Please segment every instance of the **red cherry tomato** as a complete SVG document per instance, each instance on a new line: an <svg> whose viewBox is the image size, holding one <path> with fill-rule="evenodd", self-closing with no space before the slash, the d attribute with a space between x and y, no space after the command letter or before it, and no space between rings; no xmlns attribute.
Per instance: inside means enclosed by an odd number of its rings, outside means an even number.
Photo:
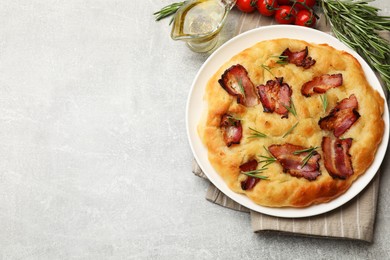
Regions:
<svg viewBox="0 0 390 260"><path fill-rule="evenodd" d="M281 5L289 5L290 4L290 0L278 0L278 4Z"/></svg>
<svg viewBox="0 0 390 260"><path fill-rule="evenodd" d="M300 10L309 10L313 8L316 3L316 0L295 0L296 2L295 7Z"/></svg>
<svg viewBox="0 0 390 260"><path fill-rule="evenodd" d="M236 6L240 11L248 13L253 12L255 9L252 2L254 1L252 0L237 0L236 5Z"/></svg>
<svg viewBox="0 0 390 260"><path fill-rule="evenodd" d="M271 16L275 13L278 6L278 4L277 0L258 0L256 5L259 12L261 14L265 16Z"/></svg>
<svg viewBox="0 0 390 260"><path fill-rule="evenodd" d="M276 11L275 16L276 21L281 24L292 24L295 22L295 18L297 13L295 9L294 9L290 6L280 6L278 10Z"/></svg>
<svg viewBox="0 0 390 260"><path fill-rule="evenodd" d="M316 23L316 18L313 12L311 11L305 10L301 10L297 13L295 23L297 25L309 27L314 27Z"/></svg>

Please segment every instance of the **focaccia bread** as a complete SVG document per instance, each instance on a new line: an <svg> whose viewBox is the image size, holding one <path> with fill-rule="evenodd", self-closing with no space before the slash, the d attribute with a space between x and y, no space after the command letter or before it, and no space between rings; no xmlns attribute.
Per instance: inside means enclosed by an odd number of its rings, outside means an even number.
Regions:
<svg viewBox="0 0 390 260"><path fill-rule="evenodd" d="M326 44L315 44L293 39L277 39L260 42L237 54L216 71L207 84L205 95L207 106L202 119L198 126L198 132L207 149L210 163L232 190L245 195L259 205L271 207L306 207L310 205L327 202L343 194L360 175L364 174L373 161L384 132L384 122L382 118L384 101L380 94L370 86L358 61L349 53L337 50Z"/></svg>

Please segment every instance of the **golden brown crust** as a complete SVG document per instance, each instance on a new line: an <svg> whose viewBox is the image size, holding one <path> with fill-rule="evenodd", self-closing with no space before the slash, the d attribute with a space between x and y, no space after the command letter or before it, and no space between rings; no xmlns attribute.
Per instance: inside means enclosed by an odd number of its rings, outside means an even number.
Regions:
<svg viewBox="0 0 390 260"><path fill-rule="evenodd" d="M209 161L233 191L244 194L258 204L271 207L303 207L329 201L339 196L346 191L357 178L364 173L374 160L375 154L383 136L384 124L382 117L384 106L384 99L368 83L360 64L353 56L345 52L337 50L325 44L318 45L292 39L278 39L260 42L236 55L221 67L208 82L205 98L208 105L205 115L198 127L199 134L208 151ZM320 118L326 116L336 103L354 93L358 101L358 111L361 116L340 138L353 138L353 143L350 151L354 174L346 180L334 179L329 175L324 166L323 159L320 160L320 169L322 174L313 181L295 177L283 172L282 168L279 163L270 164L262 174L268 176L269 180L262 180L251 190L244 191L239 184L248 177L239 173L239 166L259 154L266 155L263 146L267 147L273 144L280 144L289 143L306 147L315 146L321 147L322 136L332 136L331 132L322 130L318 124ZM245 107L237 103L235 98L230 95L218 84L218 80L226 69L236 64L240 64L245 67L252 82L257 86L275 77L282 77L292 90L292 99L299 117L290 116L283 119L277 113L264 113L262 104L252 107ZM301 86L315 77L324 74L334 74L343 73L343 86L327 90L328 107L325 113L319 94L305 98L301 93ZM219 127L221 117L225 112L242 119L243 137L240 144L226 147ZM309 56L316 60L316 64L308 69L303 69L292 64L282 65L275 63L275 55L279 55L287 48L293 51L303 50L307 45L309 49ZM246 138L251 134L249 127L256 129L266 134L267 138ZM284 134L299 121L292 133L283 138ZM273 75L263 69L262 65L271 66ZM323 158L321 149L317 150Z"/></svg>

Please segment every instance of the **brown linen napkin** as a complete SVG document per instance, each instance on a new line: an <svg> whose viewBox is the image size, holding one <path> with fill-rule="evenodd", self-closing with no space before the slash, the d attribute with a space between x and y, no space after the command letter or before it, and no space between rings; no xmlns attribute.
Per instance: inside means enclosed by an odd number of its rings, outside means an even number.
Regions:
<svg viewBox="0 0 390 260"><path fill-rule="evenodd" d="M354 199L340 207L331 211L317 216L302 218L294 218L292 219L275 217L253 211L235 202L225 195L212 184L210 183L206 196L206 199L219 205L242 212L249 212L251 217L251 223L253 231L258 233L273 232L279 232L288 233L305 236L316 236L332 238L345 238L361 240L372 242L375 220L378 193L379 179L379 171L369 185ZM193 173L198 176L207 179L195 160L193 162Z"/></svg>
<svg viewBox="0 0 390 260"><path fill-rule="evenodd" d="M218 190L211 182L206 195L206 199L212 202L225 207L243 212L250 212L252 230L257 233L278 232L285 234L292 234L306 236L313 236L333 238L355 239L372 242L375 220L380 173L379 171L368 186L357 196L353 200L334 210L317 216L302 218L294 218L294 219L274 217L253 211L235 202ZM270 25L274 23L273 19L256 14L243 14L240 17L237 26L236 34L261 26ZM331 34L329 26L327 26L321 13L319 22L317 29ZM192 172L196 175L206 179L208 179L194 159ZM384 35L386 38L390 35Z"/></svg>

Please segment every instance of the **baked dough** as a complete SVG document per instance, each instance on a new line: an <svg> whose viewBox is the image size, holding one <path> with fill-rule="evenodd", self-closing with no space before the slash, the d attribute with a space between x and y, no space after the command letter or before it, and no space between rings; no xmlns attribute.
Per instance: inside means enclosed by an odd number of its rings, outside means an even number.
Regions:
<svg viewBox="0 0 390 260"><path fill-rule="evenodd" d="M236 55L218 69L206 86L205 98L207 105L202 119L198 126L198 132L208 151L208 157L211 164L230 188L235 192L244 194L259 205L271 207L304 207L329 201L343 194L360 175L364 174L373 161L384 132L384 122L382 118L384 101L380 94L370 86L358 61L349 53L335 49L327 44L315 44L293 39L276 39L260 42ZM256 87L280 76L292 89L291 99L295 106L297 118L290 113L288 118L282 118L278 113L264 113L261 101L257 106L247 107L237 103L237 99L222 88L218 81L226 70L235 64L241 64L248 72L248 76ZM341 100L349 97L353 94L357 97L360 117L340 138L352 138L353 142L349 151L354 173L345 180L331 177L324 166L324 158L321 145L323 136L332 136L332 132L321 129L318 124L319 119L327 116L329 112ZM287 143L307 147L320 147L317 151L322 157L319 161L321 174L314 181L296 177L284 172L282 166L277 162L268 165L261 175L267 176L268 180L260 180L251 190L243 190L240 183L248 177L240 172L239 166L254 158L260 161L259 155L267 155L264 147ZM327 90L328 108L324 111L321 95L314 95L307 97L301 94L301 86L315 77L325 74L343 74L343 86ZM229 147L225 144L220 125L223 114L230 114L241 119L242 129L242 136L240 144L234 144ZM292 51L299 51L308 46L309 55L317 62L308 69L291 64L277 64L275 56L280 55L287 47ZM265 138L247 138L253 133L250 128L255 129L267 135ZM283 136L298 122L299 122L290 134Z"/></svg>

